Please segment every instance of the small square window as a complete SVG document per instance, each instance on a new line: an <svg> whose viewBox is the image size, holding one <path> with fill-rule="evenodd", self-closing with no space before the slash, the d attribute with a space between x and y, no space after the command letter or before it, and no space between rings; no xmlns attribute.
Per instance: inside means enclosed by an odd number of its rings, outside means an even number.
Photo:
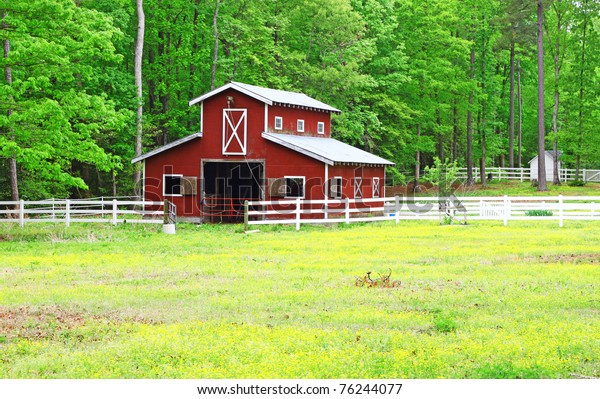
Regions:
<svg viewBox="0 0 600 399"><path fill-rule="evenodd" d="M323 122L318 122L317 129L317 133L320 134L324 134L325 132L325 123Z"/></svg>
<svg viewBox="0 0 600 399"><path fill-rule="evenodd" d="M163 175L163 195L168 196L182 196L182 185L181 181L182 175Z"/></svg>
<svg viewBox="0 0 600 399"><path fill-rule="evenodd" d="M278 116L275 117L274 129L277 130L282 130L283 128L283 118Z"/></svg>
<svg viewBox="0 0 600 399"><path fill-rule="evenodd" d="M285 176L286 195L285 196L289 198L303 198L305 189L305 177Z"/></svg>
<svg viewBox="0 0 600 399"><path fill-rule="evenodd" d="M300 132L304 132L304 120L299 119L297 122L297 131Z"/></svg>
<svg viewBox="0 0 600 399"><path fill-rule="evenodd" d="M335 177L331 179L330 180L329 193L329 197L333 198L338 199L342 198L342 177Z"/></svg>

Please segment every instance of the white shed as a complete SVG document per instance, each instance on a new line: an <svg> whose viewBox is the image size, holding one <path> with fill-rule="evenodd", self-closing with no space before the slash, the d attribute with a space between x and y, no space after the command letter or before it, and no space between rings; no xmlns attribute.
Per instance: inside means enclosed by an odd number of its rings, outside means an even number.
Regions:
<svg viewBox="0 0 600 399"><path fill-rule="evenodd" d="M553 151L545 150L545 158L546 180L548 182L552 182L553 178L554 167L553 156ZM529 161L530 169L530 180L537 180L538 176L538 157L537 155ZM558 164L559 174L562 167L560 160L559 159ZM558 151L558 158L560 159L563 151Z"/></svg>

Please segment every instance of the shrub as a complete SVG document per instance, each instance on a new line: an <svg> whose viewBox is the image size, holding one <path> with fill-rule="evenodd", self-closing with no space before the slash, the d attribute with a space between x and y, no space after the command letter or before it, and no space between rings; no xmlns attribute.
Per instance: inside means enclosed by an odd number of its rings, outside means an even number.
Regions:
<svg viewBox="0 0 600 399"><path fill-rule="evenodd" d="M553 212L549 210L529 210L525 212L526 217L527 216L553 216Z"/></svg>
<svg viewBox="0 0 600 399"><path fill-rule="evenodd" d="M568 182L568 186L575 187L582 187L586 185L586 182L580 179L576 179L578 180L573 180Z"/></svg>

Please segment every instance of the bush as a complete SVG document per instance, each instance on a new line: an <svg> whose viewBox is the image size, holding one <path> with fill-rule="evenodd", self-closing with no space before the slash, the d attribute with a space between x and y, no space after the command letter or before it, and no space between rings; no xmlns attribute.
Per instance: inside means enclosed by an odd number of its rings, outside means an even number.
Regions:
<svg viewBox="0 0 600 399"><path fill-rule="evenodd" d="M582 187L586 185L586 182L582 180L578 179L577 180L573 180L568 182L568 186L575 187Z"/></svg>
<svg viewBox="0 0 600 399"><path fill-rule="evenodd" d="M525 212L526 217L527 216L553 216L553 212L549 210L529 210Z"/></svg>

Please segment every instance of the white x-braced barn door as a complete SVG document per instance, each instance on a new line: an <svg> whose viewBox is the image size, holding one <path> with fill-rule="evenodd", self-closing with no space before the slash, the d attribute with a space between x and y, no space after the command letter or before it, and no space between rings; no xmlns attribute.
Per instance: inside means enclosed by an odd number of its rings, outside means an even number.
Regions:
<svg viewBox="0 0 600 399"><path fill-rule="evenodd" d="M246 155L247 145L247 109L235 109L232 108L223 110L223 125L222 148L223 155Z"/></svg>

